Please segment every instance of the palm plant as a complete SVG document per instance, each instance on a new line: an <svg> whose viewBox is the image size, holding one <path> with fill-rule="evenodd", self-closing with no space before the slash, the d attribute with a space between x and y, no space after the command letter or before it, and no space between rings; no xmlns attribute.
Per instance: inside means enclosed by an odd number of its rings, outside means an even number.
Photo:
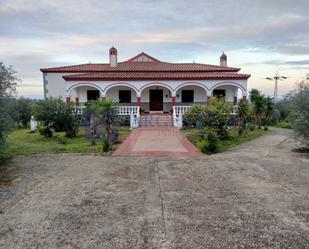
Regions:
<svg viewBox="0 0 309 249"><path fill-rule="evenodd" d="M249 114L249 107L248 103L241 100L240 99L238 106L238 112L237 110L239 121L239 130L243 128L243 130L246 126L247 119Z"/></svg>
<svg viewBox="0 0 309 249"><path fill-rule="evenodd" d="M274 113L275 108L274 103L272 98L268 97L264 98L265 109L264 110L264 116L263 118L265 122L265 125L267 125L269 121L272 117Z"/></svg>
<svg viewBox="0 0 309 249"><path fill-rule="evenodd" d="M262 95L257 95L256 97L255 95L254 106L254 112L256 119L256 123L258 124L258 128L261 129L261 125L262 117L265 111L265 97Z"/></svg>
<svg viewBox="0 0 309 249"><path fill-rule="evenodd" d="M102 140L103 144L111 143L111 140L112 128L119 123L119 117L117 114L117 105L114 101L110 100L99 100L91 103L87 106L87 109L90 114L90 116L89 120L94 124L95 122L94 128L96 129L93 129L94 133L92 137L94 137L94 140L98 135L96 134L97 132L97 128L102 125L105 129L105 134L102 135Z"/></svg>

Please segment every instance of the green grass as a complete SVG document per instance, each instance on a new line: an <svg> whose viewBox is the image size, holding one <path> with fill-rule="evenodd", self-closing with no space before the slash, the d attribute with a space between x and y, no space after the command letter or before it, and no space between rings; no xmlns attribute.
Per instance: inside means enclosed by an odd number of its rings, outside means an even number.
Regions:
<svg viewBox="0 0 309 249"><path fill-rule="evenodd" d="M34 133L30 133L29 130L23 129L19 129L9 134L7 141L7 148L5 151L4 158L10 158L17 155L26 155L43 154L66 153L101 153L102 148L100 142L95 145L90 145L90 141L86 140L84 136L82 128L81 127L80 134L75 138L65 138L65 132L54 132L52 138L46 138L39 134L38 132ZM130 129L126 127L121 127L119 130L120 141L122 141L130 134ZM119 145L114 145L115 150Z"/></svg>
<svg viewBox="0 0 309 249"><path fill-rule="evenodd" d="M279 128L292 129L291 123L286 121L280 121L282 122L278 122L274 125L272 126Z"/></svg>
<svg viewBox="0 0 309 249"><path fill-rule="evenodd" d="M222 152L232 148L236 146L254 139L269 133L269 131L265 131L262 129L256 129L252 131L248 130L245 130L239 137L238 133L238 129L237 128L233 128L229 130L230 138L229 140L221 141L220 140L219 148L218 152ZM199 138L197 134L197 129L190 129L188 130L183 130L183 132L190 142L196 146L197 146L198 142L199 142Z"/></svg>

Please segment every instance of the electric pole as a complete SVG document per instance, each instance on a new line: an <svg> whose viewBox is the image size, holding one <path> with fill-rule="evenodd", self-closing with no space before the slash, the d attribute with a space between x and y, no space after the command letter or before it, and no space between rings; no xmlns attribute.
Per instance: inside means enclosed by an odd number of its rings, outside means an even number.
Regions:
<svg viewBox="0 0 309 249"><path fill-rule="evenodd" d="M273 77L268 77L265 79L270 80L275 82L274 89L274 101L277 101L278 95L278 80L283 80L288 78L284 76L279 76L279 75L277 72L276 75Z"/></svg>

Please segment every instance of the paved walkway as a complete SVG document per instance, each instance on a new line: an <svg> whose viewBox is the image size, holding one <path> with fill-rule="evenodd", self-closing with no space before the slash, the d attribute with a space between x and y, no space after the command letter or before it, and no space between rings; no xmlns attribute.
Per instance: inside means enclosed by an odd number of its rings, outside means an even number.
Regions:
<svg viewBox="0 0 309 249"><path fill-rule="evenodd" d="M292 134L289 130L276 129L276 131L222 153L203 157L186 158L174 157L106 157L91 155L65 154L61 155L40 155L14 158L3 177L12 179L11 185L1 185L1 174L5 173L0 169L0 249L52 249L56 248L75 249L130 249L185 249L189 248L218 249L234 248L257 249L263 248L280 249L294 248L301 249L309 248L309 154L292 152L294 145Z"/></svg>
<svg viewBox="0 0 309 249"><path fill-rule="evenodd" d="M183 136L181 132L176 128L138 128L133 131L124 142L113 154L117 156L169 156L190 157L203 156L203 154Z"/></svg>

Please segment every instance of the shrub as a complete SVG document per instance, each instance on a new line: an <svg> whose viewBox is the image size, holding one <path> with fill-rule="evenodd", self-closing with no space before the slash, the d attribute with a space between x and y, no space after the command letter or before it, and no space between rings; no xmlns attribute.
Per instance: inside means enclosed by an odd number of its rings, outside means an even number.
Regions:
<svg viewBox="0 0 309 249"><path fill-rule="evenodd" d="M60 98L55 98L51 97L45 100L39 101L35 108L34 113L35 113L35 117L41 124L46 130L41 133L48 137L52 136L52 128L56 131L65 131L67 137L71 138L76 136L78 131L79 122L78 117L74 115L69 111L67 109L65 102Z"/></svg>
<svg viewBox="0 0 309 249"><path fill-rule="evenodd" d="M253 123L249 123L248 126L250 131L254 131L255 129L255 124Z"/></svg>
<svg viewBox="0 0 309 249"><path fill-rule="evenodd" d="M102 140L102 151L103 153L108 152L112 150L112 143L107 136L107 134L104 134Z"/></svg>
<svg viewBox="0 0 309 249"><path fill-rule="evenodd" d="M198 148L204 153L214 153L218 151L219 145L219 139L215 131L211 130L210 129L207 133L206 138L197 143Z"/></svg>
<svg viewBox="0 0 309 249"><path fill-rule="evenodd" d="M204 125L205 119L205 106L199 104L195 104L197 105L193 105L187 112L186 111L184 115L184 119L188 124L192 124L195 126L198 121L201 122L202 126Z"/></svg>

